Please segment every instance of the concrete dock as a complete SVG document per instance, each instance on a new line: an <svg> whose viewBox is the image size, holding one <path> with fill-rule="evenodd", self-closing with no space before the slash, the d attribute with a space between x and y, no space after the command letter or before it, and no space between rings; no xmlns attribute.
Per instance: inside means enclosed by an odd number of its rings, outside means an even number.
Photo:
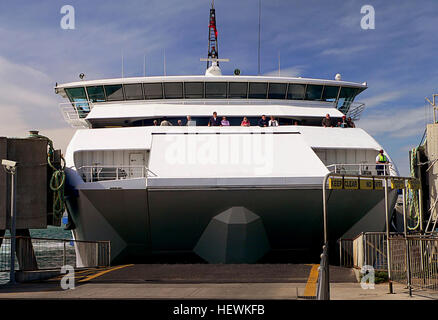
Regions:
<svg viewBox="0 0 438 320"><path fill-rule="evenodd" d="M57 276L48 280L0 286L0 299L192 299L279 299L286 300L312 299L316 294L317 265L277 264L241 265L212 265L204 264L182 265L173 265L150 264L146 265L126 265L104 268L82 270L75 273L75 289L63 290L60 285L61 276ZM377 284L374 289L363 290L357 280L355 272L351 269L332 266L330 270L331 290L331 299L336 300L409 300L438 299L438 293L415 291L413 297L409 297L408 292L404 285L394 284L394 294L388 294L388 284Z"/></svg>

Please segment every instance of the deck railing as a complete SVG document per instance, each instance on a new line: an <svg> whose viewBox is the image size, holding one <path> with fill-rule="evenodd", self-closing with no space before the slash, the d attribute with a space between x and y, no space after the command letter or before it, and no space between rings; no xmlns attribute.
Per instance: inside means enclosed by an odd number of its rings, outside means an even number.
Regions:
<svg viewBox="0 0 438 320"><path fill-rule="evenodd" d="M392 164L379 164L361 163L359 164L332 164L327 166L328 170L334 173L343 174L362 175L366 176L367 175L371 176L372 175L396 175L395 171Z"/></svg>
<svg viewBox="0 0 438 320"><path fill-rule="evenodd" d="M82 166L78 168L78 172L79 172L84 182L110 181L111 180L121 180L137 178L146 178L152 176L158 176L150 170L145 166L121 166L99 165L93 165L91 166Z"/></svg>
<svg viewBox="0 0 438 320"><path fill-rule="evenodd" d="M65 121L69 123L73 128L88 128L89 126L85 118L92 109L93 105L90 101L85 101L81 102L74 102L60 103L59 105L60 109Z"/></svg>

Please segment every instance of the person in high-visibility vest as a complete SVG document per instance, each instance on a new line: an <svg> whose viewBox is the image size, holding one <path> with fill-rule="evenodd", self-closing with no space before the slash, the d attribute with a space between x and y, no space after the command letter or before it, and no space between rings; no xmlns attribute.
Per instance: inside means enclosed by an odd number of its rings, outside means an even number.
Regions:
<svg viewBox="0 0 438 320"><path fill-rule="evenodd" d="M378 175L382 175L387 174L385 168L388 166L384 166L389 163L387 156L385 155L383 150L380 150L379 153L376 158L376 167L377 173Z"/></svg>

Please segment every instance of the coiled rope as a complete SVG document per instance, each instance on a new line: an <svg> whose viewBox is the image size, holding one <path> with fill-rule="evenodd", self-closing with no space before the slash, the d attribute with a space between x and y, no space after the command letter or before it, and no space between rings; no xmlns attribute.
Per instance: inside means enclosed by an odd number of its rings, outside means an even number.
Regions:
<svg viewBox="0 0 438 320"><path fill-rule="evenodd" d="M407 194L407 204L410 215L411 220L416 220L416 223L414 227L407 226L408 229L412 231L412 230L416 230L419 226L420 224L419 205L418 193L414 190L412 190L408 189ZM418 162L417 156L417 152L419 147L417 146L411 150L410 159L410 172L412 177L415 177L415 168Z"/></svg>
<svg viewBox="0 0 438 320"><path fill-rule="evenodd" d="M49 146L47 156L47 161L48 165L52 168L53 172L49 184L49 186L53 193L53 213L55 217L60 218L65 210L64 194L65 178L65 160L63 156L60 156L61 160L61 166L59 170L53 165L52 160L55 151L52 140L47 137L40 135L36 133L30 133L29 137L43 139L47 140Z"/></svg>

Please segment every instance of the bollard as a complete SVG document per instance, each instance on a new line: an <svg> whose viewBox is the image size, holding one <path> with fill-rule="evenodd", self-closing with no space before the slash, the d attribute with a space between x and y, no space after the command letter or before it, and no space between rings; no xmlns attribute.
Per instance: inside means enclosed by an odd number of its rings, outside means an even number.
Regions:
<svg viewBox="0 0 438 320"><path fill-rule="evenodd" d="M321 254L321 258L320 267L318 268L319 272L318 282L317 287L317 295L316 299L319 300L330 300L330 285L329 274L328 251L328 244L323 245L323 253Z"/></svg>

